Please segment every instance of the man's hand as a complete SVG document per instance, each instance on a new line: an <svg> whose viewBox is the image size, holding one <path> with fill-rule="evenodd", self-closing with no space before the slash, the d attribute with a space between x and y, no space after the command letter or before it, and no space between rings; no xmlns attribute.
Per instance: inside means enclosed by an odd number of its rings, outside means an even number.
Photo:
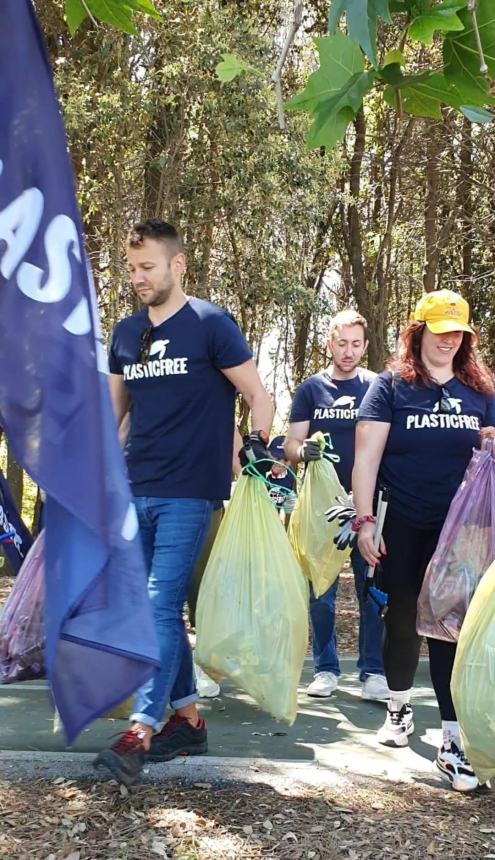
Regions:
<svg viewBox="0 0 495 860"><path fill-rule="evenodd" d="M322 452L319 440L308 438L303 442L298 451L299 460L300 460L306 463L319 460L322 458Z"/></svg>
<svg viewBox="0 0 495 860"><path fill-rule="evenodd" d="M250 434L243 437L243 446L239 452L239 460L243 468L251 462L258 460L266 461L255 464L256 470L263 475L270 471L273 464L279 462L272 458L267 448L268 438L266 434L262 431L252 431Z"/></svg>

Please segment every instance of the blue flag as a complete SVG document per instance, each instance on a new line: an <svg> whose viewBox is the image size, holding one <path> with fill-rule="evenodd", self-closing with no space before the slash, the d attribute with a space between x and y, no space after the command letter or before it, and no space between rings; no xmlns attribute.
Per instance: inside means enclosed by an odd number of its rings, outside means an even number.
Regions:
<svg viewBox="0 0 495 860"><path fill-rule="evenodd" d="M1 547L16 574L18 572L33 542L31 534L22 519L13 498L7 481L0 468L0 541L3 535L12 533L11 539L7 542L2 542Z"/></svg>
<svg viewBox="0 0 495 860"><path fill-rule="evenodd" d="M0 0L0 419L18 462L46 492L46 665L52 691L69 743L91 721L125 698L152 675L159 660L135 510L132 503L109 397L106 374L106 354L101 341L94 289L87 265L64 129L43 44L31 0Z"/></svg>

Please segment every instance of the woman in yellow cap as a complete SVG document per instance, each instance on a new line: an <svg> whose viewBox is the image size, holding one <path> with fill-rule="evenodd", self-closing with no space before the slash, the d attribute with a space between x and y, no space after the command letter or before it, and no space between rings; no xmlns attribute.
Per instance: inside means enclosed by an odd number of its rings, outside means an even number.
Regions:
<svg viewBox="0 0 495 860"><path fill-rule="evenodd" d="M353 476L353 487L357 516L359 550L369 564L381 563L384 589L389 594L389 608L385 619L384 666L390 693L386 722L378 733L378 740L387 746L405 747L414 728L410 696L419 657L420 639L416 632L416 604L426 568L436 546L445 517L471 457L473 447L479 447L483 435L495 436L495 388L491 376L476 357L476 336L471 326L468 303L458 294L446 289L424 295L416 307L413 319L402 332L398 359L373 382L360 407L356 435L356 452ZM450 692L450 681L456 645L429 638L430 671L442 719L443 741L435 763L456 790L470 791L479 784L463 752L458 725ZM389 504L380 553L374 549L373 500L378 485L389 489Z"/></svg>

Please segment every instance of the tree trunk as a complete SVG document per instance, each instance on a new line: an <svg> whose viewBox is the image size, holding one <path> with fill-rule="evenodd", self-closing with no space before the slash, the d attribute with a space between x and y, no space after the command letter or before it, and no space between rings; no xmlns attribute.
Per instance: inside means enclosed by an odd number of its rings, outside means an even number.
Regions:
<svg viewBox="0 0 495 860"><path fill-rule="evenodd" d="M7 480L15 503L20 513L22 512L23 490L23 471L22 469L14 458L9 444L8 446L7 465Z"/></svg>
<svg viewBox="0 0 495 860"><path fill-rule="evenodd" d="M461 250L462 256L462 269L463 283L466 297L470 299L471 287L473 252L473 199L472 190L473 168L473 156L472 123L464 117L462 128L460 159L460 177L458 186L459 206L461 213L462 246Z"/></svg>

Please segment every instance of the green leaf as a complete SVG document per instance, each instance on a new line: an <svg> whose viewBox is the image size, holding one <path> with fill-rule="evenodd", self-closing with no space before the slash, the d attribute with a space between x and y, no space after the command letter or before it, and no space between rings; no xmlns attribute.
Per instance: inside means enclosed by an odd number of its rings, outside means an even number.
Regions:
<svg viewBox="0 0 495 860"><path fill-rule="evenodd" d="M341 89L333 96L320 103L314 113L315 118L308 135L307 142L308 150L320 147L332 148L344 136L347 126L354 118L362 103L364 97L374 84L375 76L375 71L362 71L353 75Z"/></svg>
<svg viewBox="0 0 495 860"><path fill-rule="evenodd" d="M133 22L133 13L138 12L148 15L158 20L163 20L154 6L152 0L85 0L87 6L94 18L127 33L134 34L138 32ZM68 25L71 36L75 33L82 22L87 17L88 13L81 0L65 0L65 11Z"/></svg>
<svg viewBox="0 0 495 860"><path fill-rule="evenodd" d="M244 72L253 72L258 73L256 69L244 61L234 53L222 54L223 60L217 64L215 71L218 79L223 82L227 82L231 81Z"/></svg>
<svg viewBox="0 0 495 860"><path fill-rule="evenodd" d="M390 23L389 0L332 0L329 14L328 25L330 35L335 33L341 17L345 13L349 38L358 43L372 64L377 67L376 42L377 20L379 18Z"/></svg>
<svg viewBox="0 0 495 860"><path fill-rule="evenodd" d="M421 82L428 79L431 73L430 72L426 72L416 75L404 75L398 63L393 63L379 69L377 72L377 77L394 87L403 87Z"/></svg>
<svg viewBox="0 0 495 860"><path fill-rule="evenodd" d="M464 25L459 17L456 13L466 6L465 1L454 2L450 1L437 6L432 7L429 11L414 18L409 28L408 33L413 40L428 44L432 44L435 31L445 33L452 31L460 31L464 29Z"/></svg>
<svg viewBox="0 0 495 860"><path fill-rule="evenodd" d="M433 73L414 76L404 77L401 86L390 86L385 90L384 97L388 104L396 108L396 92L400 89L402 105L405 112L417 116L441 119L441 105L448 105L459 110L465 101L463 94L440 74Z"/></svg>
<svg viewBox="0 0 495 860"><path fill-rule="evenodd" d="M396 64L400 66L404 66L406 62L405 56L401 51L397 50L391 50L386 53L383 62L383 67L390 65Z"/></svg>
<svg viewBox="0 0 495 860"><path fill-rule="evenodd" d="M340 111L323 114L315 120L309 132L306 143L307 150L311 150L316 148L323 147L330 149L337 143L343 139L348 125L354 118L354 113L351 108L344 108Z"/></svg>
<svg viewBox="0 0 495 860"><path fill-rule="evenodd" d="M86 0L86 4L96 19L131 35L136 35L138 32L133 22L133 15L132 10L125 0Z"/></svg>
<svg viewBox="0 0 495 860"><path fill-rule="evenodd" d="M151 0L125 0L126 5L127 5L136 11L147 15L157 20L162 20L162 17L155 8Z"/></svg>
<svg viewBox="0 0 495 860"><path fill-rule="evenodd" d="M319 54L320 68L309 76L305 89L289 100L285 106L286 110L298 110L313 113L320 103L337 94L353 75L364 70L364 62L362 54L356 43L338 30L335 35L314 39Z"/></svg>
<svg viewBox="0 0 495 860"><path fill-rule="evenodd" d="M464 26L463 32L445 36L443 49L444 63L444 71L446 78L454 84L465 94L464 103L479 105L490 103L486 78L480 72L480 61L477 49L476 41L469 12L465 9L460 12L459 16ZM495 79L495 3L491 0L478 0L476 12L485 59L491 77Z"/></svg>
<svg viewBox="0 0 495 860"><path fill-rule="evenodd" d="M70 34L73 36L81 24L87 16L87 13L80 0L65 0L65 13Z"/></svg>
<svg viewBox="0 0 495 860"><path fill-rule="evenodd" d="M485 123L492 122L495 118L495 114L482 108L473 106L462 106L461 111L465 117L474 123Z"/></svg>

